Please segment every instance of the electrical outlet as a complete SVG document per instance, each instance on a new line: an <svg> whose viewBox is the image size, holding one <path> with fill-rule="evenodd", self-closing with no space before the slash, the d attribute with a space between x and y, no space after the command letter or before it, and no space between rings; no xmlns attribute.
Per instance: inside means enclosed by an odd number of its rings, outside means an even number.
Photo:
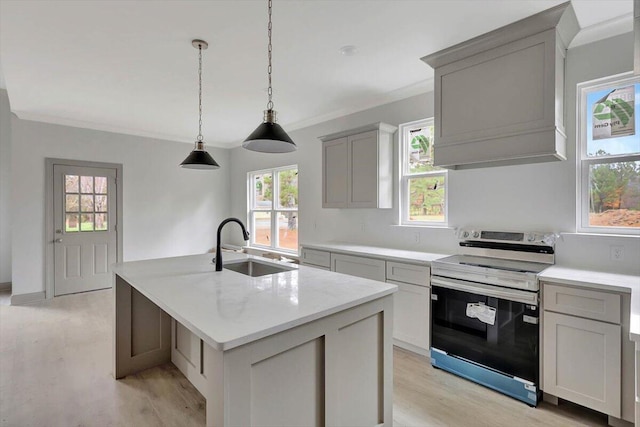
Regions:
<svg viewBox="0 0 640 427"><path fill-rule="evenodd" d="M413 240L415 244L420 243L420 234L419 232L415 232L413 235Z"/></svg>
<svg viewBox="0 0 640 427"><path fill-rule="evenodd" d="M361 222L361 230L362 232L366 232L366 224L363 220L363 222Z"/></svg>
<svg viewBox="0 0 640 427"><path fill-rule="evenodd" d="M610 260L615 261L622 261L624 258L624 246L615 245L611 245L610 248Z"/></svg>

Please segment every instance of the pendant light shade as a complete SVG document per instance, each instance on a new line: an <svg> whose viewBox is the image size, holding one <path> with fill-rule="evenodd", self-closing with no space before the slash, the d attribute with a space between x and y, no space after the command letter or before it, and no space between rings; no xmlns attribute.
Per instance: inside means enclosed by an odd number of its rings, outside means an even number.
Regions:
<svg viewBox="0 0 640 427"><path fill-rule="evenodd" d="M280 125L275 122L276 111L272 110L267 110L264 112L265 116L263 123L256 128L243 143L242 146L247 149L253 151L269 153L282 153L295 151L297 147L289 136Z"/></svg>
<svg viewBox="0 0 640 427"><path fill-rule="evenodd" d="M202 50L208 48L208 43L205 41L196 39L192 41L193 47L197 48L199 52L199 66L198 70L199 82L199 127L194 149L180 165L182 168L205 170L218 169L220 166L204 148L204 145L202 133Z"/></svg>
<svg viewBox="0 0 640 427"><path fill-rule="evenodd" d="M276 123L276 112L273 108L272 93L272 0L268 0L268 94L267 110L264 111L264 120L249 136L241 145L248 150L267 153L278 153L291 152L296 150L297 146L280 125Z"/></svg>
<svg viewBox="0 0 640 427"><path fill-rule="evenodd" d="M190 169L217 169L220 167L210 154L203 148L203 143L199 143L196 147L179 166Z"/></svg>

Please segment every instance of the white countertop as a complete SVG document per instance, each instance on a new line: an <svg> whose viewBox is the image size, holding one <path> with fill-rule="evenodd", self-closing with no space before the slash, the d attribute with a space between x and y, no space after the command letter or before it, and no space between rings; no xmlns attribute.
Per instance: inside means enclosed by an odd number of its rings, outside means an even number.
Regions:
<svg viewBox="0 0 640 427"><path fill-rule="evenodd" d="M598 272L558 266L551 266L543 271L539 276L540 280L549 280L557 283L616 292L624 292L631 293L630 339L634 341L640 342L640 276Z"/></svg>
<svg viewBox="0 0 640 427"><path fill-rule="evenodd" d="M360 245L338 242L330 242L328 243L307 243L299 245L305 248L330 251L353 255L359 255L373 258L377 258L387 260L404 262L414 264L430 266L431 262L438 259L449 255L423 252L394 249L372 246Z"/></svg>
<svg viewBox="0 0 640 427"><path fill-rule="evenodd" d="M395 285L293 264L282 264L295 269L282 273L257 277L252 277L226 269L216 273L211 254L189 256L114 264L111 270L214 348L224 351L327 316L393 293L398 289ZM223 253L224 262L249 258L272 262L263 258L237 253Z"/></svg>

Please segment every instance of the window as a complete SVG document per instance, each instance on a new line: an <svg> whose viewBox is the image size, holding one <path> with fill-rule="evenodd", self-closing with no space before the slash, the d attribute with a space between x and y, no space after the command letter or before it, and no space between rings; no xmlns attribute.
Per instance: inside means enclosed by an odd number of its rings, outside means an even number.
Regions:
<svg viewBox="0 0 640 427"><path fill-rule="evenodd" d="M108 226L107 181L107 177L91 176L65 175L65 232L108 231Z"/></svg>
<svg viewBox="0 0 640 427"><path fill-rule="evenodd" d="M298 253L298 170L296 165L274 169L257 171L248 173L249 217L248 221L251 235L250 245L253 246L269 248L281 251Z"/></svg>
<svg viewBox="0 0 640 427"><path fill-rule="evenodd" d="M445 226L447 222L447 170L433 166L433 152L434 130L433 119L426 119L400 125L400 157L401 161L400 170L400 223L404 225L424 225Z"/></svg>
<svg viewBox="0 0 640 427"><path fill-rule="evenodd" d="M640 232L640 137L638 133L640 126L640 118L637 113L640 103L640 78L615 76L611 78L581 84L578 88L580 100L578 157L578 231L626 234Z"/></svg>

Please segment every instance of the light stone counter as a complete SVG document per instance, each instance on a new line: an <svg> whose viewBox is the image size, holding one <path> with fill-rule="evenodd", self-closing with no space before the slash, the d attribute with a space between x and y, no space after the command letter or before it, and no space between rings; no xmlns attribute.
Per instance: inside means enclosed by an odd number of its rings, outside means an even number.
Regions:
<svg viewBox="0 0 640 427"><path fill-rule="evenodd" d="M254 278L228 269L216 273L211 254L114 264L114 377L120 378L163 363L173 362L206 399L207 426L294 425L392 425L393 350L393 294L398 289L395 285L293 264L280 263L244 254L223 253L224 264L251 259L274 265L282 264L292 270Z"/></svg>
<svg viewBox="0 0 640 427"><path fill-rule="evenodd" d="M414 264L429 266L433 260L449 256L445 254L429 253L425 252L404 250L379 247L375 246L358 245L339 242L331 242L327 243L307 243L299 245L305 248L321 250L346 254L380 259L384 260L404 262Z"/></svg>

